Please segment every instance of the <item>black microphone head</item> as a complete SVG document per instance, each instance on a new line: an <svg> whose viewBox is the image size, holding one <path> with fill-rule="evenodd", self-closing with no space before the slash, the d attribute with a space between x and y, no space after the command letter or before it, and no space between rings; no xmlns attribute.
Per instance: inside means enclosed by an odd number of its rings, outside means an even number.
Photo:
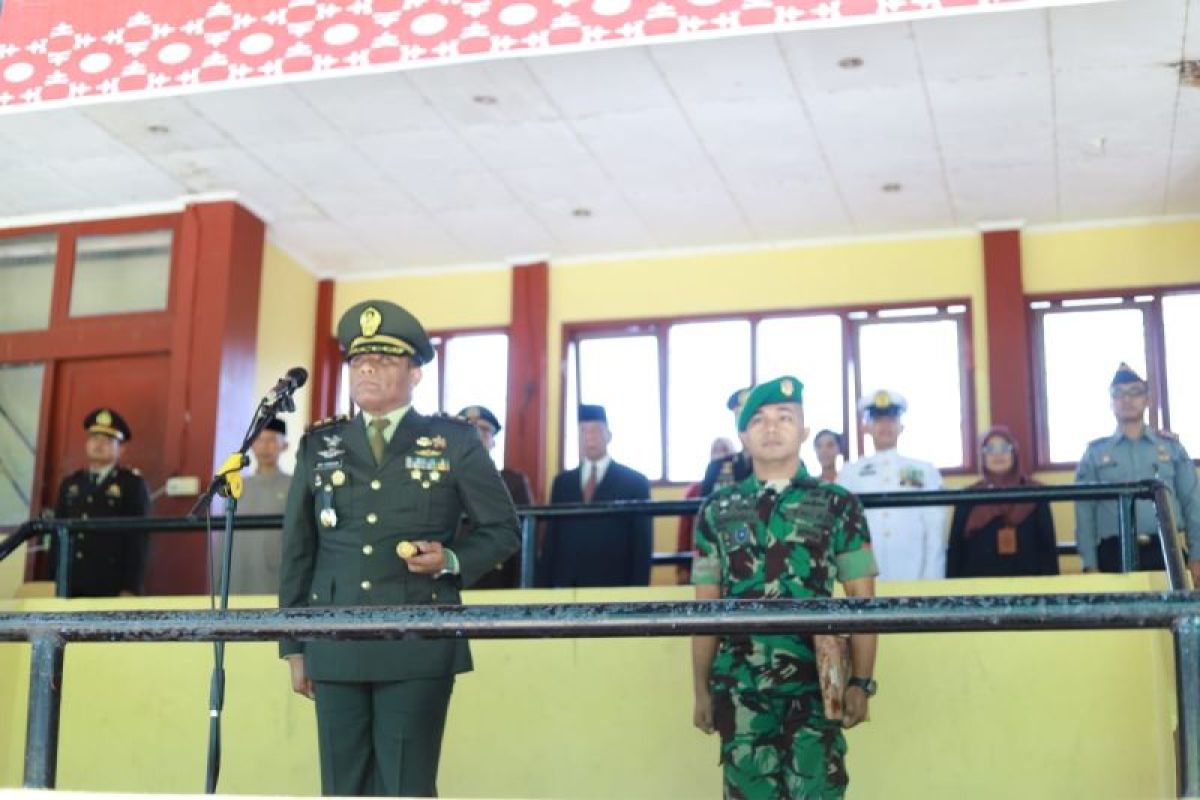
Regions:
<svg viewBox="0 0 1200 800"><path fill-rule="evenodd" d="M299 388L306 384L308 373L303 367L294 367L287 372L287 379L293 384L295 388Z"/></svg>

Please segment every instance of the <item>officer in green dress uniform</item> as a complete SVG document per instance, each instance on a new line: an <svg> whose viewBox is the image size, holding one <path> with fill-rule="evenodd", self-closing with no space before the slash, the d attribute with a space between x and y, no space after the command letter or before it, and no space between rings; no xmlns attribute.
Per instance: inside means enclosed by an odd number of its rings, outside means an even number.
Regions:
<svg viewBox="0 0 1200 800"><path fill-rule="evenodd" d="M55 506L55 517L62 519L77 519L148 516L150 499L146 483L138 470L125 467L118 462L123 445L132 438L131 429L121 415L111 408L99 408L87 415L82 424L88 435L86 446L88 467L75 471L61 482ZM94 597L136 594L141 591L146 558L146 533L110 533L98 534L72 533L70 539L67 597ZM58 571L58 537L51 537L51 576Z"/></svg>
<svg viewBox="0 0 1200 800"><path fill-rule="evenodd" d="M866 519L859 501L846 488L811 478L800 460L799 449L806 437L800 380L782 377L755 387L747 398L737 423L753 463L753 475L715 492L699 511L692 582L697 586L697 599L766 599L831 597L835 579L843 584L848 597L873 597L875 566ZM697 637L693 640L694 724L706 733L719 732L725 797L751 800L842 797L849 780L845 767L846 744L841 731L866 719L869 699L877 688L872 677L876 646L875 635L850 636L850 675L842 700L842 720L827 719L811 636L754 634L722 637Z"/></svg>
<svg viewBox="0 0 1200 800"><path fill-rule="evenodd" d="M410 407L412 392L434 352L420 322L400 306L381 300L369 300L351 307L340 320L336 334L348 360L352 398L361 412L352 418L340 417L314 424L300 442L284 520L279 606L458 605L461 591L519 548L518 524L510 497L475 431L467 422L444 416L426 417ZM289 660L293 689L316 700L322 787L325 795L434 796L444 723L455 675L472 669L468 644L459 638L391 641L282 641L280 654ZM451 543L464 513L472 525L471 535Z"/></svg>
<svg viewBox="0 0 1200 800"><path fill-rule="evenodd" d="M1149 385L1129 365L1121 363L1110 385L1110 398L1117 426L1115 433L1091 441L1077 466L1076 482L1120 482L1158 478L1170 487L1174 516L1180 528L1185 530L1193 582L1200 586L1200 512L1200 485L1190 456L1174 433L1152 430L1144 421L1150 400ZM1119 572L1121 568L1118 507L1117 500L1081 501L1076 503L1076 541L1085 571ZM1138 565L1142 569L1163 569L1164 565L1154 505L1150 500L1136 500L1134 507L1134 534L1137 538Z"/></svg>

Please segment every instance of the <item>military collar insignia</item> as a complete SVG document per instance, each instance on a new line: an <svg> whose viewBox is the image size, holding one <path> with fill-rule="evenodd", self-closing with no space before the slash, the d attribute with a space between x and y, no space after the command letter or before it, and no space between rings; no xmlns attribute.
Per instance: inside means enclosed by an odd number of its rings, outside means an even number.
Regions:
<svg viewBox="0 0 1200 800"><path fill-rule="evenodd" d="M382 323L382 314L373 306L369 306L361 312L359 320L362 336L369 338L375 336Z"/></svg>

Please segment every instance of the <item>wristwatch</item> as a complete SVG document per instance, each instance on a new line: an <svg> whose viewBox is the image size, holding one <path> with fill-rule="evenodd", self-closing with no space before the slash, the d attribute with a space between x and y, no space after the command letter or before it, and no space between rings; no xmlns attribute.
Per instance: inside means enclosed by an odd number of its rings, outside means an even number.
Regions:
<svg viewBox="0 0 1200 800"><path fill-rule="evenodd" d="M851 677L847 683L847 687L857 687L863 690L869 698L874 696L878 689L878 685L876 681L870 678Z"/></svg>

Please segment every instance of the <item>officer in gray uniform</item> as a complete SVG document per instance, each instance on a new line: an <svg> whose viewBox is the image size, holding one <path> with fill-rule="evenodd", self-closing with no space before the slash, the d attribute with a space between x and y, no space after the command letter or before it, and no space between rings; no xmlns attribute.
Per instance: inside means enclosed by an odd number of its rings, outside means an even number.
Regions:
<svg viewBox="0 0 1200 800"><path fill-rule="evenodd" d="M285 608L333 606L456 605L463 585L470 585L519 548L518 524L511 499L472 425L446 416L425 417L411 407L412 392L434 352L423 326L405 309L384 300L369 300L351 307L340 320L336 334L348 360L352 397L361 412L352 418L338 417L314 425L300 442L284 522L279 605ZM282 641L281 653L290 663L293 690L315 699L324 795L434 796L445 719L455 675L472 669L468 644L459 638L388 641ZM471 523L471 535L453 540L463 514Z"/></svg>
<svg viewBox="0 0 1200 800"><path fill-rule="evenodd" d="M1091 441L1077 466L1076 483L1135 481L1154 478L1164 481L1171 490L1175 517L1180 527L1186 529L1190 570L1196 582L1200 577L1200 526L1200 487L1192 461L1178 438L1169 432L1152 430L1145 422L1145 414L1150 402L1148 383L1126 364L1122 362L1110 385L1111 406L1118 425L1113 434ZM1085 571L1119 572L1121 568L1118 500L1076 502L1076 540ZM1137 500L1135 504L1135 526L1133 531L1137 538L1138 566L1144 570L1162 570L1164 566L1154 505L1150 500Z"/></svg>

